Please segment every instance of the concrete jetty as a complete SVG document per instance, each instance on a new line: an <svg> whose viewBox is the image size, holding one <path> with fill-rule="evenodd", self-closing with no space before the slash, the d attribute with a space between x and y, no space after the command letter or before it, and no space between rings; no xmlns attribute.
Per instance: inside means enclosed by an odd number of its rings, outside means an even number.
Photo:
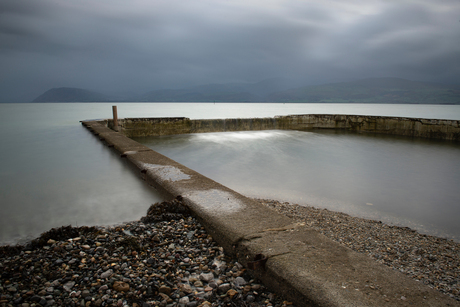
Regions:
<svg viewBox="0 0 460 307"><path fill-rule="evenodd" d="M118 119L119 133L109 128L111 120L101 121L86 121L82 123L105 143L119 152L121 157L129 160L139 171L139 175L168 199L181 198L201 221L213 238L229 253L237 256L239 261L268 287L275 291L282 293L298 306L460 306L459 302L369 258L365 255L357 253L329 239L304 225L279 214L232 190L123 135L137 135L129 123L135 119ZM190 120L183 118L149 120L144 130L156 130L160 134L173 134L172 131L189 131L192 125L196 132L198 123L191 125ZM211 130L222 126L209 122L201 123L202 130ZM250 130L257 130L259 123L252 121ZM227 121L225 125L227 130L231 124ZM149 122L158 122L156 127Z"/></svg>
<svg viewBox="0 0 460 307"><path fill-rule="evenodd" d="M318 129L329 129L353 131L360 133L373 133L437 139L456 141L460 141L460 121L452 120L375 116L306 114L308 115L299 115L277 116L271 118L242 118L220 119L200 119L192 120L186 117L164 118L127 118L118 120L117 131L129 137L151 136L194 133L236 131L267 130L281 129L286 130L297 130L304 131ZM103 121L108 127L113 128L113 120Z"/></svg>

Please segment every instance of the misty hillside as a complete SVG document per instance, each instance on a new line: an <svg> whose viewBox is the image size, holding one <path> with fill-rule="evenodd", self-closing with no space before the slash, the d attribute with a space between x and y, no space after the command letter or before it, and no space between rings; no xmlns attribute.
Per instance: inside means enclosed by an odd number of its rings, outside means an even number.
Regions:
<svg viewBox="0 0 460 307"><path fill-rule="evenodd" d="M313 86L306 86L270 94L267 100L279 102L300 102L323 103L393 103L416 104L460 104L460 87L447 85L412 81L398 78L371 78L350 82L337 83Z"/></svg>
<svg viewBox="0 0 460 307"><path fill-rule="evenodd" d="M82 89L72 88L54 88L37 97L33 102L97 102L120 101L143 102L264 102L319 103L394 103L417 104L460 104L460 85L448 85L411 81L398 78L370 78L356 81L310 86L296 87L293 81L285 79L269 79L256 83L244 83L210 84L181 89L164 89L151 91L138 96L120 98Z"/></svg>
<svg viewBox="0 0 460 307"><path fill-rule="evenodd" d="M54 88L47 91L33 100L33 102L103 102L114 101L109 96L99 93L83 89L66 87L62 87L60 88Z"/></svg>

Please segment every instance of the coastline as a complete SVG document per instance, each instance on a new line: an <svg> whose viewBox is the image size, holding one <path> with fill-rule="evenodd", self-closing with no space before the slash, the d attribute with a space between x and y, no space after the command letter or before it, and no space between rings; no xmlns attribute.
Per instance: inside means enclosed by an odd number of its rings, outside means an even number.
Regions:
<svg viewBox="0 0 460 307"><path fill-rule="evenodd" d="M55 306L64 303L72 306L211 306L239 304L243 306L288 306L293 304L271 292L251 276L235 259L228 256L212 239L192 214L178 200L153 205L146 216L137 221L106 227L63 227L49 231L24 246L0 246L0 267L3 271L0 286L0 306L9 306L16 301L31 307L40 305ZM419 233L406 227L391 226L380 222L351 216L343 213L272 200L253 199L265 206L291 218L358 252L366 254L378 262L388 266L453 298L460 302L460 285L458 281L460 274L460 243Z"/></svg>
<svg viewBox="0 0 460 307"><path fill-rule="evenodd" d="M281 307L294 305L269 290L251 275L234 257L230 256L217 244L200 223L180 201L175 200L168 202L156 203L149 208L146 216L136 221L106 227L96 226L71 227L67 226L52 229L24 245L8 246L0 246L0 306L38 307L43 306L90 306L143 307L160 306L164 307L259 306Z"/></svg>
<svg viewBox="0 0 460 307"><path fill-rule="evenodd" d="M260 203L274 210L299 222L303 222L309 227L331 239L357 252L366 254L376 261L390 267L455 299L460 302L460 243L429 235L421 234L407 227L392 226L378 221L354 217L344 213L272 200L260 199L254 199Z"/></svg>

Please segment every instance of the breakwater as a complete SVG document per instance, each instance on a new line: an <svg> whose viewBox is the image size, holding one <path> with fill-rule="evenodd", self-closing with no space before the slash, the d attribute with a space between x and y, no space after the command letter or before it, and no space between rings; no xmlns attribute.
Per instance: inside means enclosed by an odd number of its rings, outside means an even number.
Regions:
<svg viewBox="0 0 460 307"><path fill-rule="evenodd" d="M270 118L246 118L193 120L185 117L151 118L130 118L118 119L118 131L128 137L135 137L169 135L194 133L238 131L273 130L277 129L284 130L296 130L305 131L317 129L336 129L353 131L361 133L374 133L436 139L460 141L460 121L453 120L430 119L395 117L348 115L332 115L308 114L302 115L277 116ZM113 119L103 121L106 126L113 129Z"/></svg>
<svg viewBox="0 0 460 307"><path fill-rule="evenodd" d="M106 127L103 122L89 121L82 123L108 146L113 148L137 168L142 178L171 199L174 198L184 203L193 213L217 242L229 253L236 256L243 266L270 289L275 289L299 306L446 306L457 306L457 301L376 262L366 255L355 252L336 242L329 239L305 224L294 220L269 209L252 199L246 197L129 138ZM181 124L182 119L167 119L163 133L174 131L174 123ZM127 128L121 125L120 130Z"/></svg>

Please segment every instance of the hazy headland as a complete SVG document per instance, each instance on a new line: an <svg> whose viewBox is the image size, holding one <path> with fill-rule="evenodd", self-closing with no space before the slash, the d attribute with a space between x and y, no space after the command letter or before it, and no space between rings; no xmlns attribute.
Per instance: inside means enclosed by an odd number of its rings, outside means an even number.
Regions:
<svg viewBox="0 0 460 307"><path fill-rule="evenodd" d="M288 79L274 78L255 83L234 83L202 85L188 88L170 89L159 89L140 94L122 95L111 95L92 90L68 87L52 88L34 99L33 102L115 102L119 101L140 102L272 102L295 103L384 103L407 104L460 104L460 85L454 85L411 81L399 78L371 78L348 82L301 86Z"/></svg>

